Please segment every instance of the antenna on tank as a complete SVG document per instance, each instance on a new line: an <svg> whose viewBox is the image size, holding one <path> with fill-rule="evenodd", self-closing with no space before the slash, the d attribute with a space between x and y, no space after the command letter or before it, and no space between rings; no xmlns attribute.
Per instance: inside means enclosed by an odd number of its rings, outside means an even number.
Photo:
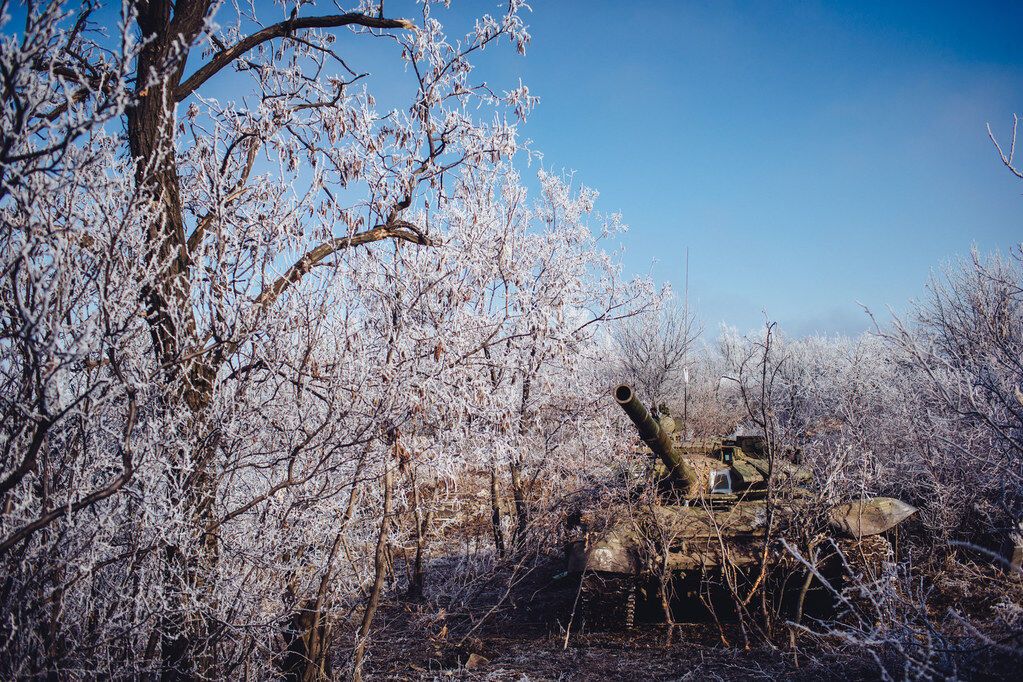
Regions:
<svg viewBox="0 0 1023 682"><path fill-rule="evenodd" d="M684 387L683 404L683 432L688 438L688 397L689 379L688 354L690 341L689 298L689 247L687 246L685 250L684 275L684 304L683 317L684 333L683 370Z"/></svg>

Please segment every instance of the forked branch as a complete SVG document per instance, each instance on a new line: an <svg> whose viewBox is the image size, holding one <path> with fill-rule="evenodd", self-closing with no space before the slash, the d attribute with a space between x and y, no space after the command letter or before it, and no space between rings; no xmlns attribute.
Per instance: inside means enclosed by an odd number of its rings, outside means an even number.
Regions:
<svg viewBox="0 0 1023 682"><path fill-rule="evenodd" d="M1023 179L1023 171L1016 167L1014 161L1014 157L1019 117L1014 114L1013 121L1012 135L1008 155L1004 152L1002 147L995 137L990 125L986 125L989 138L995 146L1003 164L1016 176Z"/></svg>
<svg viewBox="0 0 1023 682"><path fill-rule="evenodd" d="M208 62L177 87L175 95L177 101L182 101L210 78L242 55L266 41L287 36L298 30L312 28L336 28L351 25L382 29L402 29L415 30L415 25L407 19L392 19L373 17L353 12L339 15L293 18L267 27L244 38L234 45L219 52Z"/></svg>

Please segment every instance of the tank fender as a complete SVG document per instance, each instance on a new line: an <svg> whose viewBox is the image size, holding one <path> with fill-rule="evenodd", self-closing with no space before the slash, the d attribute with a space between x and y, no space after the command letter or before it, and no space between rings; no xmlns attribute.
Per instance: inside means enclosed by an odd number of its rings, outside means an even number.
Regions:
<svg viewBox="0 0 1023 682"><path fill-rule="evenodd" d="M829 521L832 528L845 536L856 539L882 533L892 528L916 513L918 509L898 499L886 497L875 497L875 498L855 500L851 502L834 506L829 512Z"/></svg>

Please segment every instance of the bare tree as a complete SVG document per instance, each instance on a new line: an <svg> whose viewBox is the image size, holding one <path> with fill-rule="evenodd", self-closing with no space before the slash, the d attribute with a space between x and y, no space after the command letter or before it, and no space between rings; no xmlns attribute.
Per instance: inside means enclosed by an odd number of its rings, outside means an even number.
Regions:
<svg viewBox="0 0 1023 682"><path fill-rule="evenodd" d="M614 327L612 335L615 351L615 371L617 378L636 386L638 392L653 401L654 405L673 402L682 396L691 366L693 345L701 330L693 315L666 302L659 310L629 319Z"/></svg>
<svg viewBox="0 0 1023 682"><path fill-rule="evenodd" d="M1023 511L1023 361L1023 250L1019 247L1007 258L996 256L985 259L973 252L971 259L947 269L942 278L931 281L928 298L916 306L912 323L896 319L894 330L885 336L919 372L925 399L953 428L936 430L938 451L946 454L946 466L934 468L936 482L945 487L965 489L955 495L959 500L951 508L961 510L979 536L981 527L992 537L1017 538Z"/></svg>
<svg viewBox="0 0 1023 682"><path fill-rule="evenodd" d="M363 454L349 460L337 455L378 439L388 400L376 394L367 405L341 404L325 385L340 376L345 358L323 354L328 335L349 348L356 324L331 326L330 305L356 309L348 283L331 291L313 272L347 273L379 262L344 255L379 244L437 245L427 223L463 164L492 165L516 152L515 128L506 118L483 124L465 114L481 103L522 116L534 101L522 87L500 95L472 81L471 54L504 37L522 51L529 39L514 0L501 17L482 16L464 40L450 42L425 2L420 22L383 16L381 4L331 14L301 1L267 22L255 14L258 8L203 0L124 2L119 18L96 3L28 5L22 29L3 33L0 63L3 87L0 188L4 224L3 307L4 444L0 473L0 551L9 563L4 604L24 604L22 642L45 641L59 663L63 650L106 638L97 632L72 634L74 627L107 628L142 593L156 601L135 608L146 628L135 627L124 658L158 659L167 677L210 675L238 664L218 657L218 643L232 639L213 615L226 603L220 592L237 579L221 572L225 557L239 550L232 523L294 488L317 500L355 491L367 473ZM358 52L358 40L387 41L407 68L412 85L406 109L377 114L367 75L354 70L336 46L340 39L345 52ZM74 626L56 608L45 627L35 597L52 580L59 594L77 580L125 579L136 587ZM82 570L46 571L47 581L36 580L50 542L63 542L69 524L107 502L104 524L64 553L59 566L83 551ZM270 553L292 563L326 548L292 541ZM283 454L252 467L239 444L260 442ZM237 100L221 101L215 88L228 74L248 87ZM241 411L263 412L264 431L239 437ZM9 649L3 658L21 667L40 664ZM292 390L294 415L280 411L283 387ZM87 554L111 542L119 559ZM381 363L385 372L399 361L389 354ZM98 560L111 574L92 568Z"/></svg>

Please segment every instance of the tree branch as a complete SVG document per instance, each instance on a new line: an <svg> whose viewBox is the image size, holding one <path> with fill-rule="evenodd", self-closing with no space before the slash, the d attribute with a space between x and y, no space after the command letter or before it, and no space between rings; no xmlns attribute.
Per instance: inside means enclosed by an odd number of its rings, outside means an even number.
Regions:
<svg viewBox="0 0 1023 682"><path fill-rule="evenodd" d="M384 29L405 29L414 30L415 26L411 21L404 19L389 19L372 17L352 12L347 14L296 18L274 24L246 37L233 46L216 54L211 61L200 68L175 90L176 101L182 101L215 74L246 52L263 43L272 39L286 36L297 30L311 28L333 28L352 25Z"/></svg>
<svg viewBox="0 0 1023 682"><path fill-rule="evenodd" d="M1014 120L1012 132L1012 136L1008 156L1003 150L992 130L990 124L987 125L988 136L994 145L1000 157L1003 164L1016 176L1023 179L1023 172L1014 165L1014 157L1019 119L1018 115L1013 115Z"/></svg>
<svg viewBox="0 0 1023 682"><path fill-rule="evenodd" d="M388 239L406 241L423 246L432 246L433 244L418 228L404 221L398 221L387 225L380 225L364 232L348 237L332 239L317 246L301 257L288 271L260 293L255 302L259 306L267 306L271 304L291 286L301 280L304 275L330 255L342 250Z"/></svg>
<svg viewBox="0 0 1023 682"><path fill-rule="evenodd" d="M221 205L225 206L243 195L247 189L246 184L254 164L261 145L257 138L254 142L250 143L245 164L238 181L232 191L222 200ZM206 230L216 217L217 209L211 209L198 223L195 229L188 239L186 251L190 260L202 241ZM228 163L229 158L225 157L224 164Z"/></svg>
<svg viewBox="0 0 1023 682"><path fill-rule="evenodd" d="M16 544L61 517L75 513L112 495L122 488L132 477L135 471L131 438L136 422L138 410L136 393L134 389L128 389L128 409L121 448L122 470L120 475L111 480L103 487L92 492L74 503L65 504L51 510L29 524L14 532L0 543L0 557Z"/></svg>

